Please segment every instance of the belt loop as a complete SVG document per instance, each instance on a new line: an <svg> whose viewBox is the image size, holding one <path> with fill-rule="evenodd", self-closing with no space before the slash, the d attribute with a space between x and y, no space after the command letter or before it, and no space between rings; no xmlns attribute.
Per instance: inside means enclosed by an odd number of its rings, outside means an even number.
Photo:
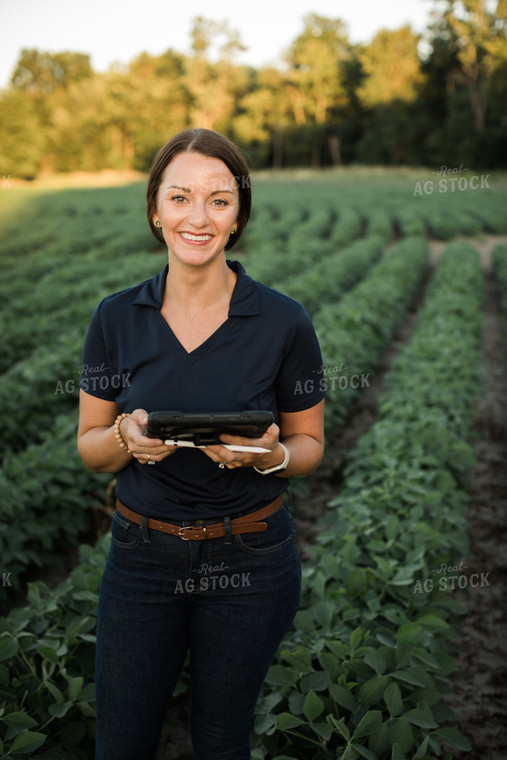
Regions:
<svg viewBox="0 0 507 760"><path fill-rule="evenodd" d="M224 516L223 520L224 522L224 544L232 544L231 520L230 516Z"/></svg>
<svg viewBox="0 0 507 760"><path fill-rule="evenodd" d="M146 516L142 516L141 524L141 528L143 537L143 541L146 543L151 543L151 540L149 535L148 526L148 519Z"/></svg>

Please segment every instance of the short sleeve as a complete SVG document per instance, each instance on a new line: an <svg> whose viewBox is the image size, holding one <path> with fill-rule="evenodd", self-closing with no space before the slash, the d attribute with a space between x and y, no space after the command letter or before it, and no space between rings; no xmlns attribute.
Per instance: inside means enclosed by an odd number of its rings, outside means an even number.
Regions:
<svg viewBox="0 0 507 760"><path fill-rule="evenodd" d="M115 401L117 392L114 372L111 369L100 318L100 304L95 309L91 318L85 339L82 360L79 388L91 395L109 401Z"/></svg>
<svg viewBox="0 0 507 760"><path fill-rule="evenodd" d="M325 397L325 385L322 381L322 356L317 336L311 320L305 309L301 306L298 319L286 349L276 383L276 391L278 407L280 412L295 412L305 410L315 405Z"/></svg>

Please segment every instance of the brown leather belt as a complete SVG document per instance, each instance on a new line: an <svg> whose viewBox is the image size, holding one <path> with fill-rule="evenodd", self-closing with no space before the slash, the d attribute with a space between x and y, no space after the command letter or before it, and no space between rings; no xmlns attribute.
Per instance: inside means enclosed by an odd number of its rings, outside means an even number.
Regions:
<svg viewBox="0 0 507 760"><path fill-rule="evenodd" d="M225 526L223 522L209 525L197 525L179 526L147 517L147 529L155 530L177 536L184 540L202 540L221 537L225 536ZM282 505L284 500L283 495L279 495L275 500L260 510L230 520L230 534L261 532L267 530L267 523L261 521L277 511ZM117 500L116 507L121 514L134 523L142 525L143 516L133 511Z"/></svg>

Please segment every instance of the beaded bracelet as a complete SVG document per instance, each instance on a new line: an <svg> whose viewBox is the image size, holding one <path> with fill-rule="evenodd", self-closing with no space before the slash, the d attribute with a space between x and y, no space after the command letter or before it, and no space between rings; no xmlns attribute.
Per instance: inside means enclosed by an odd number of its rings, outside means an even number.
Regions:
<svg viewBox="0 0 507 760"><path fill-rule="evenodd" d="M122 420L126 418L132 416L128 413L122 413L117 416L114 425L114 433L120 447L125 449L128 454L133 453L129 449L122 436L120 429L120 425Z"/></svg>

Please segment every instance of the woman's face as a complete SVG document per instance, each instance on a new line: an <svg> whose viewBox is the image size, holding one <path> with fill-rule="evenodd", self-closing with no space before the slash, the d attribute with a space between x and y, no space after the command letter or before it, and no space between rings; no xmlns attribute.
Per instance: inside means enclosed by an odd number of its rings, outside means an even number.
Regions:
<svg viewBox="0 0 507 760"><path fill-rule="evenodd" d="M157 211L153 218L154 222L160 221L163 235L170 255L189 265L199 266L210 262L222 254L227 243L232 229L236 225L239 209L239 197L236 181L227 166L219 159L205 156L198 153L180 153L173 158L164 171L157 198Z"/></svg>

